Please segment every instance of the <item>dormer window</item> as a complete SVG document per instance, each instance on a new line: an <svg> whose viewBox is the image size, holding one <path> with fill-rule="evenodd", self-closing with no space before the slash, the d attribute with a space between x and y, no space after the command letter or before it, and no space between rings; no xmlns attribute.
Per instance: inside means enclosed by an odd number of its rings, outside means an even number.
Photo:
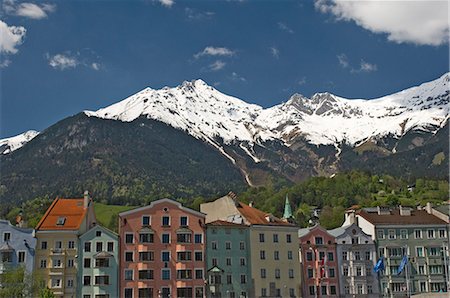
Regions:
<svg viewBox="0 0 450 298"><path fill-rule="evenodd" d="M63 226L65 224L66 218L67 217L58 217L56 225L61 226Z"/></svg>

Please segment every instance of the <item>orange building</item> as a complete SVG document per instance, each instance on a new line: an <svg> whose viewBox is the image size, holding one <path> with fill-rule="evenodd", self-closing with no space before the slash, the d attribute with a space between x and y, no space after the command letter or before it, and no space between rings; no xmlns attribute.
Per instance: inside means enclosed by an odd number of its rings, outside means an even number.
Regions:
<svg viewBox="0 0 450 298"><path fill-rule="evenodd" d="M205 214L184 207L179 203L169 199L161 199L143 207L120 213L119 217L120 253L120 296L127 298L150 297L193 297L204 298L205 272L204 264L205 250Z"/></svg>

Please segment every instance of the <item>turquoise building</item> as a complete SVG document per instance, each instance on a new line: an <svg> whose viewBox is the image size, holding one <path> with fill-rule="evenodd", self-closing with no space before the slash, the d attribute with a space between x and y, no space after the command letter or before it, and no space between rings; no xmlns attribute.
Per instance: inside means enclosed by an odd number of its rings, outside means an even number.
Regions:
<svg viewBox="0 0 450 298"><path fill-rule="evenodd" d="M118 277L119 267L119 256L118 235L115 233L101 226L97 225L80 236L79 246L78 267L78 297L85 298L110 298L119 297L118 291L119 285Z"/></svg>
<svg viewBox="0 0 450 298"><path fill-rule="evenodd" d="M220 220L216 220L208 224L206 231L207 235L206 262L207 277L208 279L207 283L206 296L213 298L223 297L224 298L231 298L254 297L253 288L253 283L251 274L249 233L249 229L247 225L233 223Z"/></svg>

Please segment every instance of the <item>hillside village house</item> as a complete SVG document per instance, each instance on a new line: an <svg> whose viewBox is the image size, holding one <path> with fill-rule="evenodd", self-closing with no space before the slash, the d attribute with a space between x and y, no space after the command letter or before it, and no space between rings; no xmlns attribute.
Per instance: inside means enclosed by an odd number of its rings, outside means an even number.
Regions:
<svg viewBox="0 0 450 298"><path fill-rule="evenodd" d="M206 214L206 222L211 223L218 220L247 225L249 230L249 241L248 246L250 250L250 259L248 263L251 269L251 275L253 286L253 292L246 293L244 297L296 297L300 296L300 271L298 255L298 243L297 234L298 228L287 219L283 220L238 201L235 194L229 192L229 194L210 203L201 204L200 211ZM245 275L241 275L241 283L248 283L250 277ZM293 216L288 213L288 217ZM224 245L219 242L218 245Z"/></svg>
<svg viewBox="0 0 450 298"><path fill-rule="evenodd" d="M84 197L71 199L61 198L56 198L46 212L36 227L36 233L37 243L34 268L36 273L41 277L45 285L50 288L56 297L72 298L76 297L78 266L77 256L79 255L79 237L96 224L93 203L87 192L85 192Z"/></svg>
<svg viewBox="0 0 450 298"><path fill-rule="evenodd" d="M187 297L203 298L205 294L204 288L205 282L204 262L205 254L205 215L197 211L184 207L178 202L168 199L162 199L153 202L149 205L128 211L119 214L120 256L120 296L127 298L161 297L163 298L176 297L180 298Z"/></svg>

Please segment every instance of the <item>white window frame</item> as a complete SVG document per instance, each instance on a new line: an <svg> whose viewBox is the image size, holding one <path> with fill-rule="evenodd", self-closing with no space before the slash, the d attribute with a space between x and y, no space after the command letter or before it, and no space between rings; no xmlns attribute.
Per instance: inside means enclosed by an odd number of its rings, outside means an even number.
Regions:
<svg viewBox="0 0 450 298"><path fill-rule="evenodd" d="M417 239L422 239L423 237L423 235L422 230L418 229L417 229L415 230L414 231L414 238ZM420 237L417 237L417 232L419 233Z"/></svg>
<svg viewBox="0 0 450 298"><path fill-rule="evenodd" d="M425 251L423 246L416 246L416 257L425 257ZM418 254L418 250L420 247L422 251L422 255L420 255Z"/></svg>
<svg viewBox="0 0 450 298"><path fill-rule="evenodd" d="M162 233L161 236L161 243L164 244L171 244L171 234L169 233ZM164 242L162 241L163 239L163 235L167 235L169 236L169 240L168 242Z"/></svg>
<svg viewBox="0 0 450 298"><path fill-rule="evenodd" d="M202 272L202 278L204 281L205 277L205 273L203 268L194 268L194 272L192 280L193 279L195 280L196 278L197 280L196 275L197 270L201 270Z"/></svg>
<svg viewBox="0 0 450 298"><path fill-rule="evenodd" d="M161 226L164 227L170 227L171 225L171 216L169 215L165 215L161 216ZM163 220L164 218L168 218L168 224L166 225L164 225Z"/></svg>
<svg viewBox="0 0 450 298"><path fill-rule="evenodd" d="M179 221L180 227L181 225L181 218L185 217L186 219L186 225L182 225L185 226L187 226L185 227L189 226L189 216L185 215L181 215L179 218L180 223Z"/></svg>
<svg viewBox="0 0 450 298"><path fill-rule="evenodd" d="M144 217L149 217L149 222L148 226L151 226L152 216L150 215L142 215L141 218L141 225L144 226L144 222L143 221Z"/></svg>
<svg viewBox="0 0 450 298"><path fill-rule="evenodd" d="M427 232L427 239L436 239L436 231L433 229L428 229ZM430 233L432 230L433 237L430 237Z"/></svg>
<svg viewBox="0 0 450 298"><path fill-rule="evenodd" d="M171 275L171 269L169 268L161 268L161 280L163 281L170 280L172 276ZM169 273L169 279L163 279L163 271L168 271Z"/></svg>
<svg viewBox="0 0 450 298"><path fill-rule="evenodd" d="M18 250L17 253L17 262L20 263L26 263L27 255L26 251L24 250ZM19 253L20 253L22 252L24 253L24 257L23 262L20 262Z"/></svg>
<svg viewBox="0 0 450 298"><path fill-rule="evenodd" d="M124 239L124 243L125 245L134 244L134 233L126 232L125 235ZM126 241L127 237L127 235L131 235L132 237L132 241L131 243L127 243ZM92 252L92 248L91 246L91 250Z"/></svg>
<svg viewBox="0 0 450 298"><path fill-rule="evenodd" d="M126 268L128 269L124 269L123 274L124 274L123 276L123 280L126 282L130 281L134 281L134 269L132 269ZM126 273L127 271L131 271L131 280L127 279L126 278Z"/></svg>
<svg viewBox="0 0 450 298"><path fill-rule="evenodd" d="M395 234L395 229L389 229L388 232L388 239L391 240L396 239L397 237L396 232ZM391 232L393 232L393 236L391 239Z"/></svg>
<svg viewBox="0 0 450 298"><path fill-rule="evenodd" d="M400 239L407 239L409 238L408 231L407 229L401 229L400 232ZM405 233L404 235L402 234ZM404 236L406 237L403 237Z"/></svg>

